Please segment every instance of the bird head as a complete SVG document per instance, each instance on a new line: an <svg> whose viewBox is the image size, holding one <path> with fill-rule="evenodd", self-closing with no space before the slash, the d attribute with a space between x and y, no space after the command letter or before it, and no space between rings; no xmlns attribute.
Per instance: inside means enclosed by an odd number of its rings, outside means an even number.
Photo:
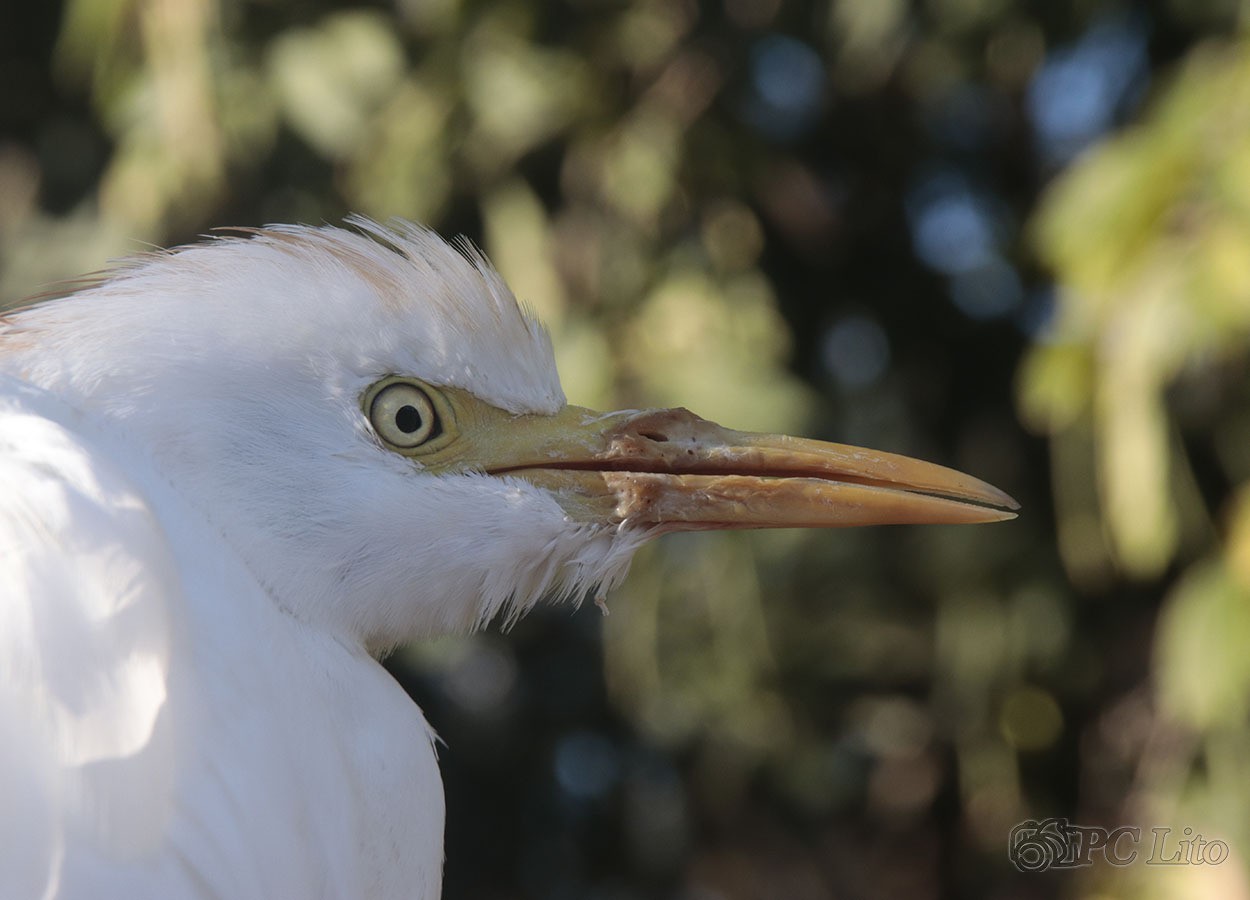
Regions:
<svg viewBox="0 0 1250 900"><path fill-rule="evenodd" d="M225 237L130 262L84 290L18 312L0 326L0 369L55 394L151 461L164 479L204 513L278 604L296 617L376 651L414 637L475 629L501 613L516 618L544 595L572 597L619 582L638 546L666 530L982 522L1011 518L1012 499L986 483L943 467L863 448L729 430L683 409L598 412L566 404L547 335L478 252L406 223L385 227L357 218L354 230L289 226Z"/></svg>

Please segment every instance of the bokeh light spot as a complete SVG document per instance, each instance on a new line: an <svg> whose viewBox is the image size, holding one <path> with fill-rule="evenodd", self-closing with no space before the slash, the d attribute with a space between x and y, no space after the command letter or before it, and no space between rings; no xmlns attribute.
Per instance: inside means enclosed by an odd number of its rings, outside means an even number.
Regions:
<svg viewBox="0 0 1250 900"><path fill-rule="evenodd" d="M908 193L907 204L914 246L917 254L925 264L936 271L951 275L987 266L993 261L999 229L995 213L988 200L972 190L963 177L954 172L941 172L923 179Z"/></svg>
<svg viewBox="0 0 1250 900"><path fill-rule="evenodd" d="M506 645L485 641L465 642L464 653L450 668L443 682L443 688L449 699L468 712L479 715L487 715L500 709L512 694L517 678L517 666L513 653Z"/></svg>
<svg viewBox="0 0 1250 900"><path fill-rule="evenodd" d="M983 320L1004 317L1016 311L1024 300L1024 291L1020 278L1012 265L997 255L993 255L981 266L955 274L950 283L951 298L960 311L972 319Z"/></svg>
<svg viewBox="0 0 1250 900"><path fill-rule="evenodd" d="M569 794L580 799L592 799L602 796L616 784L620 775L620 761L616 748L605 736L589 732L576 732L563 737L556 746L554 756L554 769L556 778L561 788Z"/></svg>
<svg viewBox="0 0 1250 900"><path fill-rule="evenodd" d="M1004 703L1000 715L1000 729L1007 742L1019 750L1028 751L1044 750L1054 744L1063 730L1063 718L1059 705L1049 692L1034 687L1022 687L1013 691Z"/></svg>
<svg viewBox="0 0 1250 900"><path fill-rule="evenodd" d="M1051 53L1030 84L1027 96L1028 110L1034 123L1040 152L1051 163L1067 162L1113 125L1144 90L1149 75L1145 29L1137 19L1122 17L1097 23L1077 42Z"/></svg>
<svg viewBox="0 0 1250 900"><path fill-rule="evenodd" d="M769 137L784 140L798 136L807 129L814 120L824 99L825 71L821 58L811 47L796 39L780 35L770 35L760 40L752 49L750 60L751 96L746 108L746 118Z"/></svg>
<svg viewBox="0 0 1250 900"><path fill-rule="evenodd" d="M873 319L863 315L851 315L837 322L827 331L822 342L822 361L826 369L844 389L856 390L864 388L879 380L888 368L890 360L890 350L888 338L879 324Z"/></svg>

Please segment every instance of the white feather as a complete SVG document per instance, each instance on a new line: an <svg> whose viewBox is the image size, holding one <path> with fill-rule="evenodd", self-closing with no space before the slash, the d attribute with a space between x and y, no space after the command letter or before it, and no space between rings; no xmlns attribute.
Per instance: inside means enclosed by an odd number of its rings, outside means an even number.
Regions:
<svg viewBox="0 0 1250 900"><path fill-rule="evenodd" d="M430 728L373 656L401 640L480 627L501 611L515 619L547 592L570 597L622 577L643 533L574 524L548 494L524 481L479 475L433 476L376 443L358 407L361 392L380 377L396 372L464 390L515 413L555 413L564 403L547 336L478 254L463 254L422 228L354 222L363 234L329 228L279 227L144 258L85 291L31 308L0 323L0 748L0 897L437 897L441 875L443 802Z"/></svg>

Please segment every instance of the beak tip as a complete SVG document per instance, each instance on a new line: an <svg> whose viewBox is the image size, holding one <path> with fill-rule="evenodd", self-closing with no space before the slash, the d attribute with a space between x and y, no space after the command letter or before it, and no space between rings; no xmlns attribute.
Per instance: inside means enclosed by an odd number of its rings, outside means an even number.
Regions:
<svg viewBox="0 0 1250 900"><path fill-rule="evenodd" d="M977 501L993 507L1000 507L1005 510L1018 511L1022 505L1006 492L989 483L979 479L975 479L975 489L969 496Z"/></svg>

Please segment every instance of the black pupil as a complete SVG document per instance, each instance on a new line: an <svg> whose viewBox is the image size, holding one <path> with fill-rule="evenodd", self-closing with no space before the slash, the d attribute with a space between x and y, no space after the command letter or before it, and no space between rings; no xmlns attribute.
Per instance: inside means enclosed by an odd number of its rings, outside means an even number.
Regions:
<svg viewBox="0 0 1250 900"><path fill-rule="evenodd" d="M399 430L406 434L411 434L419 430L422 424L421 414L413 405L406 405L398 409L395 415L395 423Z"/></svg>

